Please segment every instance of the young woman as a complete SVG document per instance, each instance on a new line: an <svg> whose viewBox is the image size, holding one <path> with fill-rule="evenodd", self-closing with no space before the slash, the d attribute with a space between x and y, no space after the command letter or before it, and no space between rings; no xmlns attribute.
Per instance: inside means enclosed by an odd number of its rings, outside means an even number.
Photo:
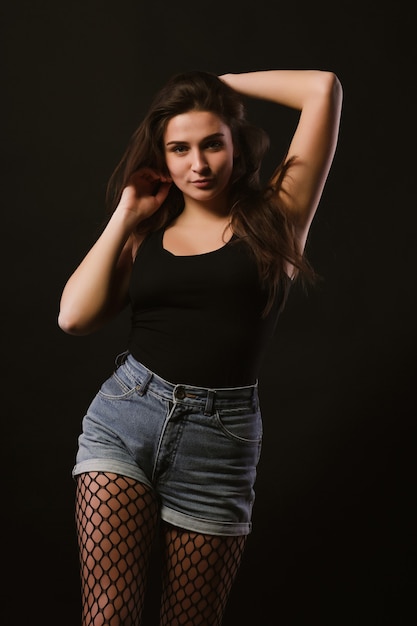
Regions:
<svg viewBox="0 0 417 626"><path fill-rule="evenodd" d="M126 306L131 306L131 328L126 352L117 357L114 372L97 393L84 418L73 475L77 481L76 518L81 564L83 626L141 624L151 548L159 528L163 555L160 626L220 625L251 527L255 477L261 448L262 426L257 384L260 365L292 281L314 276L303 254L308 232L322 193L336 147L343 93L338 79L333 72L313 70L269 70L219 76L204 71L175 75L155 98L109 182L109 216L101 235L64 286L58 324L68 334L83 335L97 330ZM298 123L283 159L266 185L260 181L260 167L269 141L264 131L247 122L242 96L263 99L300 111Z"/></svg>

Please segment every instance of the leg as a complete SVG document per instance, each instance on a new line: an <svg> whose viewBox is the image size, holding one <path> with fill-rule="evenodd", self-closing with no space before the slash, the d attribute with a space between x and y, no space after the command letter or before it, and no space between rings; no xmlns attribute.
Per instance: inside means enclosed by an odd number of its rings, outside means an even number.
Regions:
<svg viewBox="0 0 417 626"><path fill-rule="evenodd" d="M239 567L246 542L247 536L220 536L204 535L163 524L161 529L164 535L162 542L164 551L163 580L160 626L217 626L221 624L226 604Z"/></svg>
<svg viewBox="0 0 417 626"><path fill-rule="evenodd" d="M81 566L82 626L139 626L146 587L149 558L157 526L158 514L158 505L155 495L149 488L130 478L102 472L92 472L79 475L77 481L76 504L76 522Z"/></svg>

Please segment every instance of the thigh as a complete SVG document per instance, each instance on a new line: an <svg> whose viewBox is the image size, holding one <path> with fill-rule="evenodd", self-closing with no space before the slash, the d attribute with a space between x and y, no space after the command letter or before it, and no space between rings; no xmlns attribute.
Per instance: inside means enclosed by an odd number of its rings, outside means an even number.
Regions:
<svg viewBox="0 0 417 626"><path fill-rule="evenodd" d="M196 624L213 626L221 623L226 604L239 567L246 543L247 535L231 536L207 535L189 531L165 523L161 524L163 552L163 586L161 606L161 626L173 626L186 623L188 625Z"/></svg>
<svg viewBox="0 0 417 626"><path fill-rule="evenodd" d="M121 618L127 614L132 615L132 623L139 623L145 593L149 560L158 520L158 506L156 497L152 489L131 478L115 474L102 472L81 473L77 478L76 507L76 520L81 566L83 624L89 626L98 620L102 623L111 623L104 620Z"/></svg>
<svg viewBox="0 0 417 626"><path fill-rule="evenodd" d="M76 519L80 548L91 553L95 545L99 543L104 553L108 554L114 545L118 545L118 552L127 551L141 545L142 540L146 539L146 546L154 536L158 520L158 507L157 498L152 489L131 478L105 472L88 472L77 477L76 503Z"/></svg>

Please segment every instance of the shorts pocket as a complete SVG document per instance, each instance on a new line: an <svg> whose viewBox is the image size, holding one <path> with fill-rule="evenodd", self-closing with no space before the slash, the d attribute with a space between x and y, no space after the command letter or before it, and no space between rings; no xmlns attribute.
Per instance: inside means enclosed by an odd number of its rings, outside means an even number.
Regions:
<svg viewBox="0 0 417 626"><path fill-rule="evenodd" d="M251 444L262 442L263 428L260 410L249 412L247 408L241 409L225 409L216 411L216 419L219 427L226 436L238 442Z"/></svg>
<svg viewBox="0 0 417 626"><path fill-rule="evenodd" d="M122 399L127 398L134 394L140 385L131 379L125 372L123 366L120 366L102 385L98 393L103 397L109 399Z"/></svg>

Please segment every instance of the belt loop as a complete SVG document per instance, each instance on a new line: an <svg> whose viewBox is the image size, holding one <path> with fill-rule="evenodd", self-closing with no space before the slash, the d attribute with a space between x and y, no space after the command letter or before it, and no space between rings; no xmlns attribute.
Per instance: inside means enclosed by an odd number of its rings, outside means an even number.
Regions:
<svg viewBox="0 0 417 626"><path fill-rule="evenodd" d="M137 387L137 391L140 396L144 395L149 384L153 376L153 372L148 371L142 383Z"/></svg>
<svg viewBox="0 0 417 626"><path fill-rule="evenodd" d="M125 362L129 353L128 351L124 351L116 356L115 361L115 365L116 369Z"/></svg>
<svg viewBox="0 0 417 626"><path fill-rule="evenodd" d="M205 404L204 415L208 416L212 415L214 406L215 394L216 394L215 390L208 389L210 390L207 391L206 406Z"/></svg>

